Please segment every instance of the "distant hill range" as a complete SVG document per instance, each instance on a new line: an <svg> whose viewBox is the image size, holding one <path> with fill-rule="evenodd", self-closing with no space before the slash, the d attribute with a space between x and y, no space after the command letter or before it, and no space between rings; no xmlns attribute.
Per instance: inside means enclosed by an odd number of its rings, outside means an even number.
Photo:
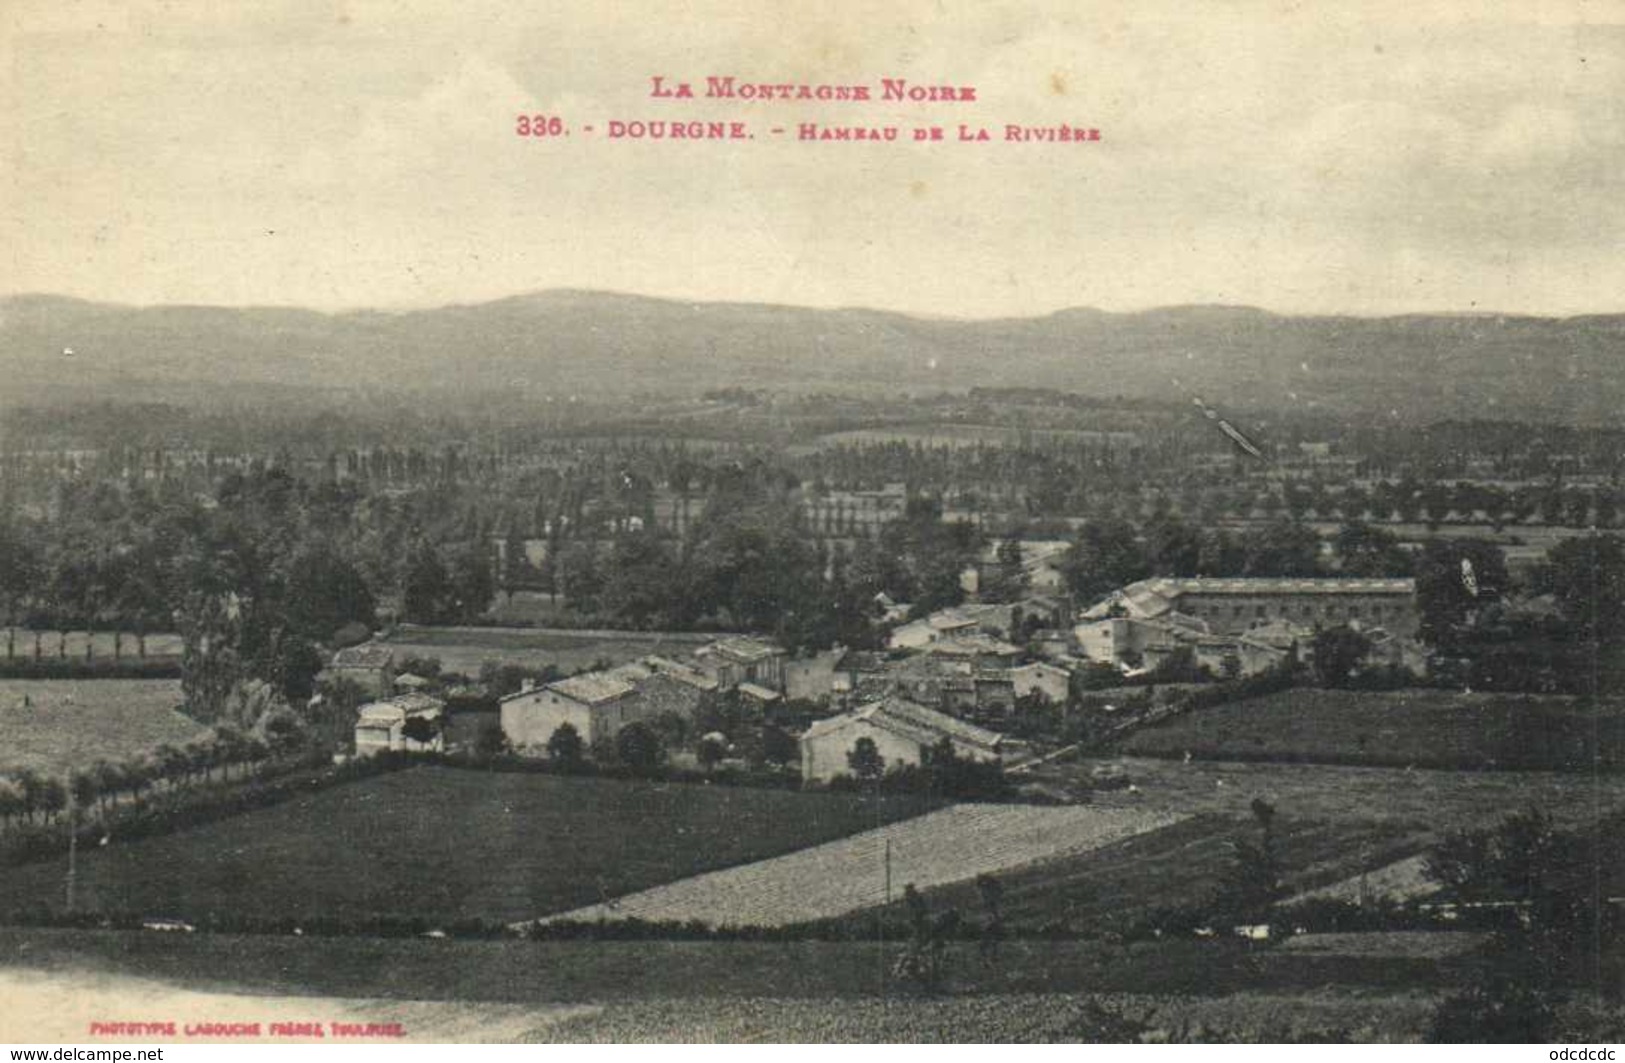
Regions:
<svg viewBox="0 0 1625 1063"><path fill-rule="evenodd" d="M1190 306L1121 314L1075 308L1035 318L954 320L858 309L825 310L772 305L683 302L600 292L550 291L479 304L400 312L168 306L137 308L49 296L0 298L0 402L34 405L118 399L207 402L211 399L401 391L436 400L675 392L684 394L730 386L808 391L933 391L985 386L1050 388L1102 397L1205 399L1210 403L1402 417L1409 422L1450 418L1521 419L1580 424L1625 424L1625 315L1549 318L1485 315L1418 315L1378 318L1279 315L1246 307Z"/></svg>

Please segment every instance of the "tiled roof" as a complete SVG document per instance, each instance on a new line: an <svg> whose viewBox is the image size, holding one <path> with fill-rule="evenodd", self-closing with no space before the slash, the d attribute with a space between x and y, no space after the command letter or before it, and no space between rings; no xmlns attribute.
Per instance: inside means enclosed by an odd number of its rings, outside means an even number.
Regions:
<svg viewBox="0 0 1625 1063"><path fill-rule="evenodd" d="M1164 578L1133 585L1128 590L1145 585L1162 597L1175 597L1187 594L1245 595L1272 594L1413 594L1415 589L1414 580L1406 578L1198 578Z"/></svg>
<svg viewBox="0 0 1625 1063"><path fill-rule="evenodd" d="M699 651L703 653L712 653L740 663L751 663L769 658L781 652L777 647L764 641L745 637L737 637L720 640Z"/></svg>
<svg viewBox="0 0 1625 1063"><path fill-rule="evenodd" d="M443 711L443 701L433 696L420 693L408 693L363 705L357 710L360 722L386 722L400 720L413 715L434 715Z"/></svg>
<svg viewBox="0 0 1625 1063"><path fill-rule="evenodd" d="M389 666L394 660L393 650L388 644L369 642L339 650L334 656L332 662L332 667L358 667L375 668Z"/></svg>
<svg viewBox="0 0 1625 1063"><path fill-rule="evenodd" d="M717 689L717 681L692 667L677 661L657 656L648 656L641 659L641 664L653 672L687 684L702 690L713 691Z"/></svg>
<svg viewBox="0 0 1625 1063"><path fill-rule="evenodd" d="M622 664L606 670L603 674L609 677L634 685L654 674L654 670L643 663L634 661Z"/></svg>
<svg viewBox="0 0 1625 1063"><path fill-rule="evenodd" d="M855 722L864 721L878 728L890 731L926 746L933 745L945 736L964 744L995 752L1002 741L1002 736L904 698L890 697L858 708L848 713L814 722L803 734L804 740L839 731Z"/></svg>
<svg viewBox="0 0 1625 1063"><path fill-rule="evenodd" d="M546 688L585 704L597 704L627 696L635 692L634 686L630 683L605 673L600 672L579 675L550 683Z"/></svg>
<svg viewBox="0 0 1625 1063"><path fill-rule="evenodd" d="M930 645L926 648L928 653L936 655L947 656L985 654L1002 655L1020 654L1021 650L1020 646L984 635L977 634L944 639Z"/></svg>
<svg viewBox="0 0 1625 1063"><path fill-rule="evenodd" d="M1082 614L1083 619L1101 619L1111 615L1114 608L1120 608L1132 617L1146 618L1159 616L1174 608L1179 599L1186 595L1281 595L1292 594L1315 595L1359 594L1412 595L1415 587L1413 579L1271 578L1236 577L1232 578L1182 578L1160 577L1130 584L1099 602Z"/></svg>

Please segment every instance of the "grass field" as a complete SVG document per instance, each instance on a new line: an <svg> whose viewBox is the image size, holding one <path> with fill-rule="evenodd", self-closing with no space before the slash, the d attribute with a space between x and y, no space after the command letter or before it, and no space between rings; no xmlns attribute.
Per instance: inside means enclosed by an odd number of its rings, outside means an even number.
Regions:
<svg viewBox="0 0 1625 1063"><path fill-rule="evenodd" d="M401 1022L409 1039L454 1041L803 1042L1096 1040L1100 1039L1273 1041L1333 1037L1375 1042L1419 1039L1438 1000L1476 976L1483 962L1483 935L1456 933L1319 935L1260 950L1239 942L1158 941L1123 946L1093 941L1008 941L997 965L980 964L968 943L949 948L947 993L927 999L888 978L899 942L552 942L263 937L0 928L0 989L12 1005L0 1017L18 1019L19 1040L64 1042L85 1040L87 1020L264 1021L277 1018ZM1586 993L1564 1008L1598 1008ZM1129 1021L1103 1028L1103 1010Z"/></svg>
<svg viewBox="0 0 1625 1063"><path fill-rule="evenodd" d="M99 759L120 760L163 743L181 744L205 729L174 710L182 700L179 680L0 680L0 733L7 737L0 751L0 771L25 767L45 771L59 771Z"/></svg>
<svg viewBox="0 0 1625 1063"><path fill-rule="evenodd" d="M225 991L407 1000L456 1000L530 1004L764 998L839 1000L893 998L903 1007L918 1002L889 975L903 942L672 942L371 939L0 928L0 953L6 965L44 971L97 970ZM1217 997L1240 992L1297 992L1311 986L1339 985L1346 998L1371 989L1423 994L1458 982L1474 961L1457 946L1461 934L1430 934L1433 947L1400 955L1322 955L1306 950L1254 950L1238 942L1179 940L1114 945L1095 941L1006 941L998 966L977 963L973 942L953 945L950 990L954 995L1102 992Z"/></svg>
<svg viewBox="0 0 1625 1063"><path fill-rule="evenodd" d="M1211 899L1225 872L1235 863L1233 843L1238 840L1258 841L1257 828L1239 819L1209 814L1120 840L1091 851L1038 862L1002 873L1004 918L1011 924L1029 927L1055 925L1090 934L1127 931L1160 909L1198 906ZM1401 824L1364 824L1282 819L1276 823L1276 845L1289 888L1341 879L1365 865L1414 851L1424 832ZM982 909L975 883L961 882L928 892L928 902L936 909L954 908L969 915ZM901 904L892 905L898 922L908 915Z"/></svg>
<svg viewBox="0 0 1625 1063"><path fill-rule="evenodd" d="M1384 692L1296 689L1196 711L1131 734L1121 745L1124 752L1140 755L1183 756L1187 751L1198 758L1294 760L1312 762L1483 769L1506 768L1581 771L1625 769L1625 703L1613 701L1589 705L1569 697L1484 694L1425 689Z"/></svg>
<svg viewBox="0 0 1625 1063"><path fill-rule="evenodd" d="M630 917L653 921L729 923L744 926L780 926L823 919L886 903L888 886L896 898L907 884L922 890L1092 850L1168 824L1174 817L1139 810L985 804L963 804L767 860L681 880L565 915L580 922Z"/></svg>
<svg viewBox="0 0 1625 1063"><path fill-rule="evenodd" d="M1109 440L1115 444L1133 443L1137 438L1135 433L1119 431L1108 432L1080 429L1036 427L1028 429L999 425L950 424L942 425L854 429L820 436L816 441L820 449L846 445L860 446L898 443L928 447L1017 446L1031 440L1066 443L1101 443Z"/></svg>
<svg viewBox="0 0 1625 1063"><path fill-rule="evenodd" d="M1258 839L1249 805L1257 797L1277 808L1276 841L1288 891L1297 895L1327 887L1429 851L1446 831L1492 826L1506 815L1533 805L1548 811L1564 829L1586 832L1625 810L1625 777L1535 772L1456 772L1300 764L1244 763L1118 758L1114 761L1133 781L1136 789L1096 792L1093 807L1128 808L1176 814L1193 818L1080 855L1041 863L1004 874L1006 919L1031 925L1057 921L1085 931L1123 930L1157 909L1199 904L1211 898L1225 870L1234 863L1232 841ZM974 912L980 904L975 887L962 884L930 892L932 904ZM1047 765L1034 774L1060 784L1088 774L1094 763Z"/></svg>
<svg viewBox="0 0 1625 1063"><path fill-rule="evenodd" d="M1273 803L1282 816L1331 823L1393 823L1438 832L1491 825L1507 814L1534 805L1548 811L1563 827L1581 828L1625 807L1625 775L1584 775L1549 772L1459 772L1289 763L1183 762L1149 758L1121 757L1112 759L1136 785L1136 791L1106 791L1095 794L1095 805L1159 809L1192 815L1208 813L1244 821L1250 818L1250 803L1255 796ZM1071 764L1050 764L1034 771L1033 777L1061 783L1087 775L1099 760Z"/></svg>
<svg viewBox="0 0 1625 1063"><path fill-rule="evenodd" d="M540 668L551 664L569 673L584 669L603 659L615 665L649 654L680 655L689 653L721 636L689 633L582 631L555 629L402 626L384 640L393 647L398 662L404 656L437 657L444 670L475 676L486 661Z"/></svg>
<svg viewBox="0 0 1625 1063"><path fill-rule="evenodd" d="M688 876L813 845L928 810L924 798L831 794L504 773L424 767L365 780L184 832L101 848L81 856L77 878L83 907L199 919L212 911L293 917L390 915L515 921L569 909ZM66 864L58 860L7 871L7 899L16 904L59 903Z"/></svg>

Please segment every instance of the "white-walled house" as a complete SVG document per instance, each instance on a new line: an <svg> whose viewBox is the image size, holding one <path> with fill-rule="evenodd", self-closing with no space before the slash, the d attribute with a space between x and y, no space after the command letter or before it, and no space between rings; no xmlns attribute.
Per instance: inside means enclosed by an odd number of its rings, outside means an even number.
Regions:
<svg viewBox="0 0 1625 1063"><path fill-rule="evenodd" d="M800 741L803 781L824 783L839 775L851 775L848 756L860 738L870 738L888 769L897 765L921 765L931 749L945 737L952 742L957 757L980 761L996 761L1002 757L1003 736L900 697L890 697L814 723L803 733Z"/></svg>
<svg viewBox="0 0 1625 1063"><path fill-rule="evenodd" d="M588 746L601 739L612 738L625 725L637 717L639 698L636 687L630 681L605 673L591 673L521 690L500 701L500 721L503 734L515 749L542 749L560 726L568 722Z"/></svg>
<svg viewBox="0 0 1625 1063"><path fill-rule="evenodd" d="M444 747L443 721L444 705L439 698L420 693L409 693L360 706L355 732L356 755L368 755L383 751L441 751ZM416 741L405 734L407 720L424 717L434 725L434 737L426 742Z"/></svg>

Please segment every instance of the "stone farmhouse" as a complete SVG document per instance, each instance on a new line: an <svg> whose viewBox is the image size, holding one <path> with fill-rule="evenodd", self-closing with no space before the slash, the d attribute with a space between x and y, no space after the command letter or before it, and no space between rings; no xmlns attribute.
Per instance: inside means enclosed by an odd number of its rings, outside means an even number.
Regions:
<svg viewBox="0 0 1625 1063"><path fill-rule="evenodd" d="M848 755L861 737L871 738L887 767L922 764L932 748L946 738L952 743L956 756L977 761L998 761L1002 758L1004 739L1001 735L896 695L814 723L800 736L803 782L825 783L839 775L851 775Z"/></svg>

